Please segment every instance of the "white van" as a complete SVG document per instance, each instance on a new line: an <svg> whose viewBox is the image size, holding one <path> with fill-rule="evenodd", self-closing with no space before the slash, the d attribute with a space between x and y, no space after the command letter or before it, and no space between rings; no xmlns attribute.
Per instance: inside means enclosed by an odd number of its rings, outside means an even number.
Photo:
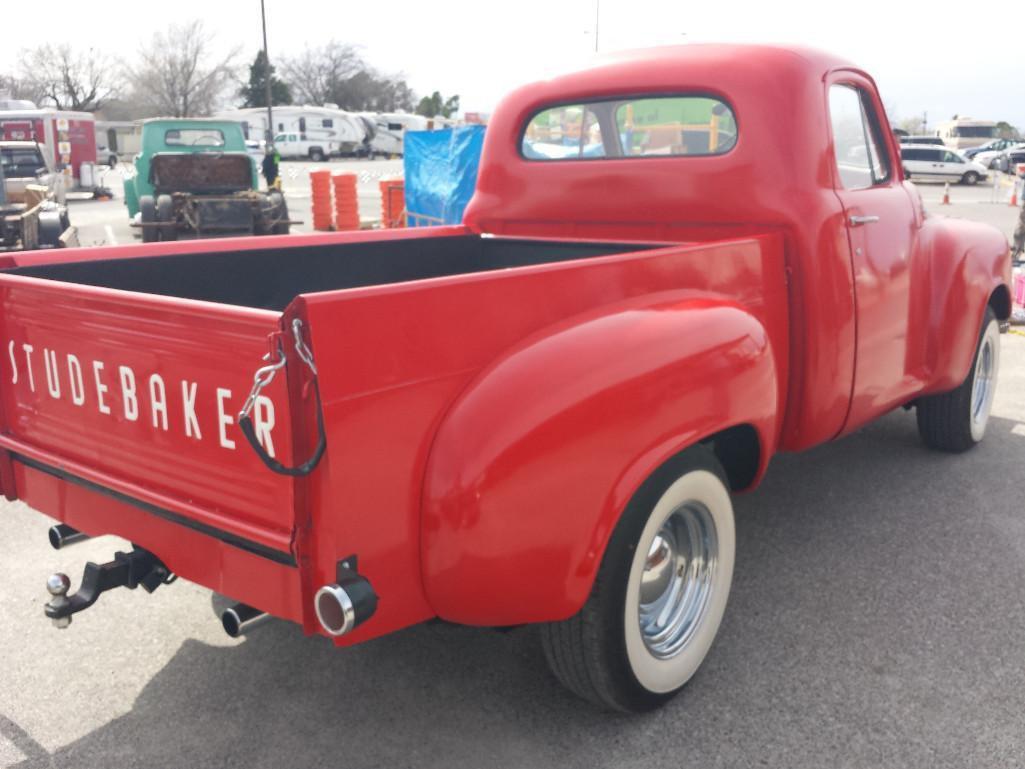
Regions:
<svg viewBox="0 0 1025 769"><path fill-rule="evenodd" d="M926 145L902 145L900 151L906 178L916 181L931 180L956 182L972 185L987 178L988 172L982 165L966 159L952 150Z"/></svg>

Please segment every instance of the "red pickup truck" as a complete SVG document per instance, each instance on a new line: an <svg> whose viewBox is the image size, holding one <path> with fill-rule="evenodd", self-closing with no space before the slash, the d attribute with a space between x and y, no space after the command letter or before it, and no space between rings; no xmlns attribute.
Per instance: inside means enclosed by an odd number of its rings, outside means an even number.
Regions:
<svg viewBox="0 0 1025 769"><path fill-rule="evenodd" d="M865 72L823 53L786 48L696 45L613 56L591 69L524 87L503 100L488 128L477 189L460 227L170 243L6 256L0 276L0 480L3 492L61 521L50 533L55 546L110 532L134 546L86 569L77 592L63 574L51 576L46 614L60 626L115 586L156 588L179 575L239 601L223 617L230 633L265 612L349 646L431 618L477 626L537 624L550 667L569 689L606 707L642 711L666 701L688 681L708 652L723 616L734 564L733 492L755 488L775 452L801 450L846 434L896 407L914 407L924 443L953 453L967 450L983 438L999 367L998 321L1010 312L1008 244L1000 233L982 225L930 216L908 182L875 85Z"/></svg>

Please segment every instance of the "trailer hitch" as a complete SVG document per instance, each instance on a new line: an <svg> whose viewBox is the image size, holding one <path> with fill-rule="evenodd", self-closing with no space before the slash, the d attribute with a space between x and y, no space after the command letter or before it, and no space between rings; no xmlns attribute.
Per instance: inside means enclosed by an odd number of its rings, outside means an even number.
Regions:
<svg viewBox="0 0 1025 769"><path fill-rule="evenodd" d="M134 589L140 585L150 594L163 584L168 584L175 578L155 554L137 547L128 553L116 551L113 561L100 565L90 562L86 564L79 589L75 594L67 596L71 581L65 573L55 573L47 579L47 589L52 598L45 606L45 613L59 629L69 627L73 615L92 606L102 593L120 587Z"/></svg>

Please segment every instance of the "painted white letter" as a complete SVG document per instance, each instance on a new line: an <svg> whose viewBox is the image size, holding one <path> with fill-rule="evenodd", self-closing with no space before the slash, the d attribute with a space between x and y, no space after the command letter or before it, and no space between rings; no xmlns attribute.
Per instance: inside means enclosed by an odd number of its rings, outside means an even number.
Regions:
<svg viewBox="0 0 1025 769"><path fill-rule="evenodd" d="M57 367L57 359L56 352L44 347L44 363L46 375L48 391L52 398L56 399L60 399L60 386Z"/></svg>
<svg viewBox="0 0 1025 769"><path fill-rule="evenodd" d="M34 381L31 364L31 355L34 350L33 346L24 342L22 346L25 353L29 382L31 391L35 392Z"/></svg>
<svg viewBox="0 0 1025 769"><path fill-rule="evenodd" d="M153 374L149 379L149 390L151 405L153 427L162 426L163 430L168 431L168 421L167 414L165 385L161 377L157 374ZM158 415L159 413L162 424L158 424Z"/></svg>
<svg viewBox="0 0 1025 769"><path fill-rule="evenodd" d="M101 381L100 373L104 367L103 361L93 361L94 378L97 392L97 399L99 411L104 414L111 414L110 408L104 402L104 394L108 389L106 385Z"/></svg>
<svg viewBox="0 0 1025 769"><path fill-rule="evenodd" d="M225 400L229 399L233 396L230 390L223 388L217 388L218 417L220 445L226 448L235 449L235 442L227 437L226 430L226 426L234 423L234 419L225 412Z"/></svg>
<svg viewBox="0 0 1025 769"><path fill-rule="evenodd" d="M258 439L272 458L275 454L271 432L275 424L275 416L273 403L267 396L257 396L253 412L254 431Z"/></svg>
<svg viewBox="0 0 1025 769"><path fill-rule="evenodd" d="M184 414L186 435L190 437L194 435L198 439L202 438L195 412L195 402L197 387L197 382L188 383L183 379L182 384L183 410Z"/></svg>
<svg viewBox="0 0 1025 769"><path fill-rule="evenodd" d="M15 351L15 342L11 340L8 347L12 368L12 376L11 383L17 383L18 379L18 373L14 349Z"/></svg>
<svg viewBox="0 0 1025 769"><path fill-rule="evenodd" d="M82 373L80 363L76 356L72 354L67 354L67 361L71 395L73 403L78 406L82 406L85 401L84 387Z"/></svg>
<svg viewBox="0 0 1025 769"><path fill-rule="evenodd" d="M133 370L127 366L121 365L119 368L125 418L132 422L138 420L138 400L136 394L136 382Z"/></svg>

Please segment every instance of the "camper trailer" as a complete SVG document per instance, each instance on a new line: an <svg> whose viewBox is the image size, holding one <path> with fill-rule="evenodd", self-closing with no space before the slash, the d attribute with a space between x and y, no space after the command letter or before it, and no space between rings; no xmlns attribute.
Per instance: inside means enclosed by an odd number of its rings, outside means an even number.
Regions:
<svg viewBox="0 0 1025 769"><path fill-rule="evenodd" d="M956 150L963 150L980 146L997 137L997 124L993 121L976 120L969 118L956 118L951 120L937 123L936 135L941 138L948 148Z"/></svg>
<svg viewBox="0 0 1025 769"><path fill-rule="evenodd" d="M275 147L283 158L306 158L317 161L333 156L357 154L364 144L367 134L364 124L356 115L332 107L294 106L281 106L273 108L273 135ZM267 129L267 113L265 108L243 108L221 112L214 116L220 119L239 121L242 125L247 140L259 140L265 138Z"/></svg>

